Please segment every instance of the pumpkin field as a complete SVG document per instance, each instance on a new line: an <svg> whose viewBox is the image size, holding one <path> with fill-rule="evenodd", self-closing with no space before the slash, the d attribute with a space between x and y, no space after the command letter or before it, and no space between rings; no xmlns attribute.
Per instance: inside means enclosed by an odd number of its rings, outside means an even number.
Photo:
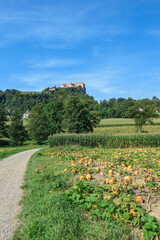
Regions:
<svg viewBox="0 0 160 240"><path fill-rule="evenodd" d="M25 223L25 226L20 226L15 235L15 239L114 239L159 239L160 231L160 148L126 148L128 149L112 148L108 149L99 147L95 148L91 148L76 146L61 146L40 151L42 153L37 153L30 161L24 183L25 195L23 200L24 208L21 216ZM58 212L58 219L55 224L55 211L53 203L57 196L61 196L68 206L71 206L73 211L84 219L79 219L77 230L73 229L76 221L73 217L73 213L68 215L70 219L65 220L65 227L62 223L63 232L60 228L60 216L65 214L63 208L63 214ZM36 212L33 212L33 204L36 208ZM61 199L58 201L61 206ZM53 227L54 223L58 228ZM85 226L82 227L82 221ZM41 235L43 230L44 236ZM34 229L35 223L37 227ZM33 236L28 238L25 236Z"/></svg>

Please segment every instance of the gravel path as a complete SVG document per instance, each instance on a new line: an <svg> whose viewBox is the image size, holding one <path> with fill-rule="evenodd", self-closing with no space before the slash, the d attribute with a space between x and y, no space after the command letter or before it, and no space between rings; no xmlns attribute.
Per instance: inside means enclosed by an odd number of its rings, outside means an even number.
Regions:
<svg viewBox="0 0 160 240"><path fill-rule="evenodd" d="M19 202L21 200L22 190L20 186L22 185L23 177L26 167L26 165L28 161L33 154L40 149L32 149L34 150L30 150L19 153L11 156L0 161L0 240L7 240L12 238L12 235L18 224L18 219L16 219L16 216L20 209Z"/></svg>

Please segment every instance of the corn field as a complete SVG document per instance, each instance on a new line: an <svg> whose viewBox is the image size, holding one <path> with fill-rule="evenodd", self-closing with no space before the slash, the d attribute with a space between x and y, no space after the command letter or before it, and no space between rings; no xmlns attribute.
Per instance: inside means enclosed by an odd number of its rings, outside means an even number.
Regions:
<svg viewBox="0 0 160 240"><path fill-rule="evenodd" d="M118 136L90 134L60 134L58 135L50 136L48 140L50 147L57 146L73 145L77 145L91 147L96 147L98 146L110 148L118 148L139 147L156 147L160 146L160 134L140 135L124 135Z"/></svg>

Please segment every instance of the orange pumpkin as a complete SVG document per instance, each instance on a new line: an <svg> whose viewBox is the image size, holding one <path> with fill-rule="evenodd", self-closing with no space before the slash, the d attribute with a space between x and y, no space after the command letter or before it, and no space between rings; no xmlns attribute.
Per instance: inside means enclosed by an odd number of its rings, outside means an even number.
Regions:
<svg viewBox="0 0 160 240"><path fill-rule="evenodd" d="M125 176L124 179L124 183L131 183L132 181L130 176Z"/></svg>
<svg viewBox="0 0 160 240"><path fill-rule="evenodd" d="M114 184L115 180L113 178L109 180L109 184Z"/></svg>
<svg viewBox="0 0 160 240"><path fill-rule="evenodd" d="M105 181L107 184L111 181L110 180L109 178L106 178Z"/></svg>
<svg viewBox="0 0 160 240"><path fill-rule="evenodd" d="M113 193L118 195L120 192L120 190L119 189L115 189L114 188Z"/></svg>
<svg viewBox="0 0 160 240"><path fill-rule="evenodd" d="M80 180L84 180L86 178L84 176L80 176Z"/></svg>
<svg viewBox="0 0 160 240"><path fill-rule="evenodd" d="M91 174L87 174L86 177L87 180L91 180L92 179L92 175Z"/></svg>
<svg viewBox="0 0 160 240"><path fill-rule="evenodd" d="M143 200L142 196L137 196L136 198L136 202L140 203L140 202L144 201Z"/></svg>
<svg viewBox="0 0 160 240"><path fill-rule="evenodd" d="M112 175L113 174L113 170L111 168L108 172L109 175Z"/></svg>

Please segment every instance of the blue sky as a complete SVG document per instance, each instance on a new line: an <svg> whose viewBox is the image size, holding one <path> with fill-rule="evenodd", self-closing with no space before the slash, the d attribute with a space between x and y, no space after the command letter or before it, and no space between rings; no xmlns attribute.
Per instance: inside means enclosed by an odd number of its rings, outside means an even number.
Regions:
<svg viewBox="0 0 160 240"><path fill-rule="evenodd" d="M0 90L13 89L33 91L38 91L48 87L59 86L63 83L78 82L84 81L88 94L93 96L96 100L122 97L138 99L156 96L160 98L160 0L0 0Z"/></svg>

